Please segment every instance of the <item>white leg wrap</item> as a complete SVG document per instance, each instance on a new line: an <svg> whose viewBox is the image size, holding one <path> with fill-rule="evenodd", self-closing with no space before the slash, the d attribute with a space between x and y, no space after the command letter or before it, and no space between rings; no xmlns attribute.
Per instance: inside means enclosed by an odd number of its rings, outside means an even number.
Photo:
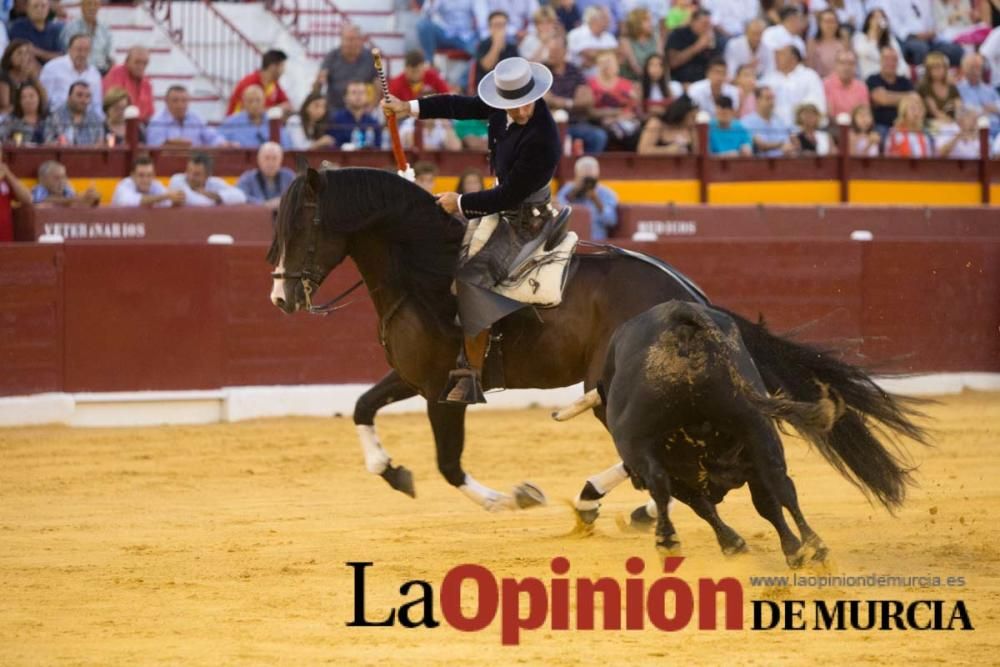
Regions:
<svg viewBox="0 0 1000 667"><path fill-rule="evenodd" d="M658 516L658 512L655 500L650 499L646 504L646 512L651 518L655 518ZM668 504L668 511L673 501L671 500Z"/></svg>
<svg viewBox="0 0 1000 667"><path fill-rule="evenodd" d="M465 495L488 511L494 512L517 508L513 498L510 496L484 486L468 474L465 477L465 483L458 489Z"/></svg>
<svg viewBox="0 0 1000 667"><path fill-rule="evenodd" d="M357 425L357 430L364 456L366 469L371 473L376 474L382 474L389 464L390 458L388 454L382 446L376 434L374 426L370 425Z"/></svg>
<svg viewBox="0 0 1000 667"><path fill-rule="evenodd" d="M619 463L591 477L587 480L598 492L603 495L609 492L624 481L628 479L628 475L626 471L623 463Z"/></svg>

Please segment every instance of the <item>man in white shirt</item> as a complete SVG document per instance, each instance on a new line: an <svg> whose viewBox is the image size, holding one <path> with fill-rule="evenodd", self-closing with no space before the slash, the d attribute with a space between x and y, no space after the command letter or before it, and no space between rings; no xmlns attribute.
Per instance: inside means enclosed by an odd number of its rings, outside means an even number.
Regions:
<svg viewBox="0 0 1000 667"><path fill-rule="evenodd" d="M52 59L42 68L39 79L48 94L49 108L54 109L63 105L68 97L70 86L77 81L83 81L87 83L92 94L90 105L90 109L101 118L104 118L102 106L103 97L101 76L98 70L88 62L91 49L91 37L80 32L70 38L67 54Z"/></svg>
<svg viewBox="0 0 1000 667"><path fill-rule="evenodd" d="M775 52L787 46L792 45L796 47L801 55L806 53L806 46L801 36L805 25L805 21L800 9L794 6L785 6L779 12L780 23L764 30L762 40L764 47L769 54L768 61L765 65L767 74L773 70L775 65L774 58Z"/></svg>
<svg viewBox="0 0 1000 667"><path fill-rule="evenodd" d="M730 39L726 44L724 54L729 79L734 79L742 66L749 64L754 65L754 70L758 78L771 71L771 53L763 44L762 37L766 27L765 21L758 19L754 19L747 24L745 34Z"/></svg>
<svg viewBox="0 0 1000 667"><path fill-rule="evenodd" d="M112 206L133 207L160 207L179 206L185 203L185 193L180 190L167 190L156 178L152 159L148 156L140 156L135 161L131 176L121 181L117 184L112 197Z"/></svg>
<svg viewBox="0 0 1000 667"><path fill-rule="evenodd" d="M716 118L716 100L722 96L730 97L734 108L739 108L740 98L740 90L735 86L726 82L727 70L726 61L720 57L715 57L709 63L706 74L706 78L693 83L688 87L687 94L700 109L708 112L712 118Z"/></svg>
<svg viewBox="0 0 1000 667"><path fill-rule="evenodd" d="M775 112L784 123L794 125L795 108L800 104L809 102L815 105L822 115L826 115L827 105L822 81L815 71L801 64L801 55L794 46L789 45L777 51L775 55L775 70L762 80L762 84L773 90L776 97Z"/></svg>
<svg viewBox="0 0 1000 667"><path fill-rule="evenodd" d="M757 17L760 7L758 2L752 2L745 0L705 0L699 4L710 11L711 21L716 31L721 37L721 41L726 42L730 39L743 35L749 23Z"/></svg>
<svg viewBox="0 0 1000 667"><path fill-rule="evenodd" d="M929 52L935 50L943 53L948 57L952 67L957 67L964 52L959 44L940 40L937 35L937 29L932 0L878 0L869 7L869 11L878 7L883 9L889 21L889 26L901 45L906 61L913 65L921 65Z"/></svg>
<svg viewBox="0 0 1000 667"><path fill-rule="evenodd" d="M190 158L185 172L173 176L169 183L169 189L183 191L185 198L185 204L192 206L208 206L241 204L246 203L247 199L243 191L226 183L223 179L211 175L211 159L203 153L195 153Z"/></svg>
<svg viewBox="0 0 1000 667"><path fill-rule="evenodd" d="M585 11L583 24L568 33L567 37L570 59L576 66L588 72L594 67L597 55L602 51L618 49L618 41L608 30L609 21L606 8L598 6L591 6Z"/></svg>

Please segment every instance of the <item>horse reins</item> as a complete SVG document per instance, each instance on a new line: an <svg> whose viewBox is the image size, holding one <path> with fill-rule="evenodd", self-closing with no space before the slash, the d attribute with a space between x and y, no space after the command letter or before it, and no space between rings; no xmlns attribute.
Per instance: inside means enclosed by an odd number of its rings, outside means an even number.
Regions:
<svg viewBox="0 0 1000 667"><path fill-rule="evenodd" d="M321 286L323 279L323 274L315 264L315 258L317 247L317 238L319 234L321 221L317 202L307 202L301 205L305 208L312 207L314 211L312 222L309 228L306 259L302 270L296 273L278 272L271 272L272 279L289 280L297 280L301 282L305 299L306 309L310 314L325 316L350 304L336 305L344 298L364 284L364 280L359 280L349 288L328 302L320 305L312 305L311 294Z"/></svg>

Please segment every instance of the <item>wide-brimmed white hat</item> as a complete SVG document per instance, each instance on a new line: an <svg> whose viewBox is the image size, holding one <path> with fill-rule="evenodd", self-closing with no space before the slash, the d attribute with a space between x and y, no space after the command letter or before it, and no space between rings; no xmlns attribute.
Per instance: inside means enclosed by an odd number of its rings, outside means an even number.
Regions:
<svg viewBox="0 0 1000 667"><path fill-rule="evenodd" d="M552 85L553 76L550 70L542 64L530 62L521 57L512 57L500 61L492 71L485 75L478 86L478 95L487 105L499 109L511 109L532 103L542 97Z"/></svg>

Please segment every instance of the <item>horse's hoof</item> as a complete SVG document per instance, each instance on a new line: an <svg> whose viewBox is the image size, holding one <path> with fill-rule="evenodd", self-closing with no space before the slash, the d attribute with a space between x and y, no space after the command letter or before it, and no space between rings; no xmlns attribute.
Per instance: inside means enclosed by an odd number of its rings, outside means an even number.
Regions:
<svg viewBox="0 0 1000 667"><path fill-rule="evenodd" d="M513 488L513 494L517 507L521 509L525 509L546 504L546 499L544 493L536 486L528 482L523 482L519 485Z"/></svg>
<svg viewBox="0 0 1000 667"><path fill-rule="evenodd" d="M393 489L397 490L413 498L416 498L413 476L409 470L403 466L392 466L390 463L381 475Z"/></svg>
<svg viewBox="0 0 1000 667"><path fill-rule="evenodd" d="M599 515L599 509L581 510L574 508L579 523L588 526L592 526L596 521Z"/></svg>
<svg viewBox="0 0 1000 667"><path fill-rule="evenodd" d="M656 549L661 557L681 556L681 544L675 534L662 539L657 538Z"/></svg>
<svg viewBox="0 0 1000 667"><path fill-rule="evenodd" d="M731 556L750 552L748 546L743 538L738 538L738 540L721 547L723 554L727 556Z"/></svg>
<svg viewBox="0 0 1000 667"><path fill-rule="evenodd" d="M630 516L630 526L634 529L641 531L647 531L653 528L655 524L655 518L649 516L645 505L642 505L633 510Z"/></svg>
<svg viewBox="0 0 1000 667"><path fill-rule="evenodd" d="M791 569L800 569L805 563L807 554L804 548L800 548L796 552L789 554L785 554L786 562Z"/></svg>

